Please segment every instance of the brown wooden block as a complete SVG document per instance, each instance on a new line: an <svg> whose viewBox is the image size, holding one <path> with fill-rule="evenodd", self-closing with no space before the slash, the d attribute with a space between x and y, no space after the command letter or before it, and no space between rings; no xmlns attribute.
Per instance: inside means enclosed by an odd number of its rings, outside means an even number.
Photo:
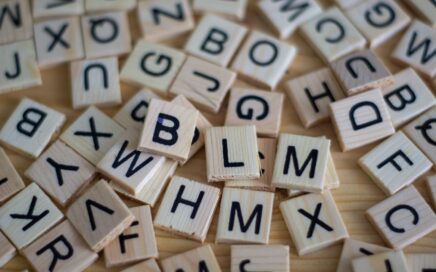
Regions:
<svg viewBox="0 0 436 272"><path fill-rule="evenodd" d="M207 130L206 135L206 151L207 177L209 182L218 181L223 181L251 179L258 179L260 176L260 167L255 126L228 127L214 127Z"/></svg>
<svg viewBox="0 0 436 272"><path fill-rule="evenodd" d="M353 272L374 272L385 271L406 272L410 272L407 267L407 262L404 253L401 251L391 251L387 252L381 253L371 256L358 258L352 261Z"/></svg>
<svg viewBox="0 0 436 272"><path fill-rule="evenodd" d="M204 242L216 207L220 196L220 190L214 187L180 177L174 176L167 189L155 218L154 221L154 226L198 241Z"/></svg>
<svg viewBox="0 0 436 272"><path fill-rule="evenodd" d="M170 86L185 58L185 54L178 50L159 44L151 43L144 40L139 40L134 49L123 66L120 77L122 81L141 87L148 87L165 96Z"/></svg>
<svg viewBox="0 0 436 272"><path fill-rule="evenodd" d="M393 134L395 131L390 119L386 104L379 89L365 92L330 104L331 115L333 123L343 151L347 151L353 149L363 146L381 139Z"/></svg>
<svg viewBox="0 0 436 272"><path fill-rule="evenodd" d="M131 38L127 12L120 11L116 12L100 13L81 17L83 37L83 41L87 59L111 56L117 56L126 54L131 51Z"/></svg>
<svg viewBox="0 0 436 272"><path fill-rule="evenodd" d="M416 189L411 186L380 202L366 211L366 216L387 243L396 250L401 249L413 243L420 238L436 229L436 216L430 207Z"/></svg>
<svg viewBox="0 0 436 272"><path fill-rule="evenodd" d="M134 217L128 208L104 180L100 180L76 200L68 209L66 213L67 217L92 249L93 251L98 252L109 244L119 236L134 221Z"/></svg>
<svg viewBox="0 0 436 272"><path fill-rule="evenodd" d="M217 232L216 237L216 242L221 243L247 243L268 244L272 215L274 193L247 190L235 188L224 188L220 207Z"/></svg>
<svg viewBox="0 0 436 272"><path fill-rule="evenodd" d="M132 266L122 270L121 272L161 272L161 270L158 264L155 259L150 259L145 261L144 261Z"/></svg>
<svg viewBox="0 0 436 272"><path fill-rule="evenodd" d="M354 6L363 1L364 0L335 0L335 3L340 7L343 9L348 9Z"/></svg>
<svg viewBox="0 0 436 272"><path fill-rule="evenodd" d="M0 44L3 44L20 41L29 39L33 37L32 18L30 10L29 0L12 0L8 1L1 1L0 5L1 15L2 13L1 21L2 23L0 27ZM1 51L4 49L0 49L0 53Z"/></svg>
<svg viewBox="0 0 436 272"><path fill-rule="evenodd" d="M58 132L65 121L65 115L50 108L44 105L27 98L23 98L3 127L0 133L0 141L8 147L33 158L35 158L39 156L52 138Z"/></svg>
<svg viewBox="0 0 436 272"><path fill-rule="evenodd" d="M204 59L220 66L227 67L234 54L235 54L247 31L247 28L233 22L217 16L211 15L205 15L200 21L185 45L184 50L188 53L197 57Z"/></svg>
<svg viewBox="0 0 436 272"><path fill-rule="evenodd" d="M0 227L2 231L17 248L21 249L29 244L62 219L63 215L59 209L53 204L49 198L35 183L32 183L24 189L0 208Z"/></svg>
<svg viewBox="0 0 436 272"><path fill-rule="evenodd" d="M25 187L25 184L12 163L3 149L0 146L0 203L3 203L12 196L14 195Z"/></svg>
<svg viewBox="0 0 436 272"><path fill-rule="evenodd" d="M435 175L427 178L427 183L429 191L433 204L436 210L436 177Z"/></svg>
<svg viewBox="0 0 436 272"><path fill-rule="evenodd" d="M85 8L87 12L111 11L118 11L116 10L126 11L133 10L137 5L137 0L113 0L109 1L105 0L85 0Z"/></svg>
<svg viewBox="0 0 436 272"><path fill-rule="evenodd" d="M85 0L64 1L52 0L32 0L33 12L33 17L36 19L51 17L62 17L80 15L84 13L85 9L84 5Z"/></svg>
<svg viewBox="0 0 436 272"><path fill-rule="evenodd" d="M416 254L406 254L406 258L408 267L410 272L431 272L431 271L436 269L436 254L418 254L414 253Z"/></svg>
<svg viewBox="0 0 436 272"><path fill-rule="evenodd" d="M35 48L32 40L26 40L0 46L0 63L2 63L2 67L0 69L0 94L19 90L41 85L42 81L36 58Z"/></svg>
<svg viewBox="0 0 436 272"><path fill-rule="evenodd" d="M414 11L429 23L432 27L436 27L436 5L431 1L420 1L408 0L406 1L405 1L410 7L414 9Z"/></svg>
<svg viewBox="0 0 436 272"><path fill-rule="evenodd" d="M282 93L274 92L269 92L255 89L239 88L233 88L231 92L225 121L225 125L230 126L255 125L258 136L273 137L277 137L281 123L282 110L284 97Z"/></svg>
<svg viewBox="0 0 436 272"><path fill-rule="evenodd" d="M289 247L281 245L231 245L231 267L230 271L234 272L243 271L263 271L286 272L290 272L290 260Z"/></svg>
<svg viewBox="0 0 436 272"><path fill-rule="evenodd" d="M289 2L285 2L270 0L263 0L258 3L258 8L262 14L273 27L281 39L287 39L293 34L298 27L322 12L321 6L314 0L301 0Z"/></svg>
<svg viewBox="0 0 436 272"><path fill-rule="evenodd" d="M236 73L225 68L208 62L195 57L188 57L182 67L170 89L170 94L176 94L183 95L194 103L200 108L211 112L218 113L225 98L236 77Z"/></svg>
<svg viewBox="0 0 436 272"><path fill-rule="evenodd" d="M165 156L182 162L186 161L189 155L191 145L194 135L196 125L199 113L196 109L188 108L158 99L152 99L150 105L145 122L141 137L139 141L139 149L148 152Z"/></svg>
<svg viewBox="0 0 436 272"><path fill-rule="evenodd" d="M93 105L115 105L121 103L121 97L120 84L118 74L118 59L115 57L89 60L77 61L71 63L70 66L71 88L73 109L78 109Z"/></svg>
<svg viewBox="0 0 436 272"><path fill-rule="evenodd" d="M366 40L363 36L337 7L332 7L318 15L314 18L302 25L301 30L302 35L309 43L319 56L327 63L334 61L356 50L365 48Z"/></svg>
<svg viewBox="0 0 436 272"><path fill-rule="evenodd" d="M151 210L149 206L139 206L139 207L129 208L135 218L132 224L126 230L107 246L104 249L105 263L107 267L111 267L129 264L150 258L158 258L158 252L152 220Z"/></svg>
<svg viewBox="0 0 436 272"><path fill-rule="evenodd" d="M397 45L392 54L393 58L406 65L411 66L426 76L432 78L436 76L436 55L433 54L436 41L436 29L433 28L415 19L412 23Z"/></svg>
<svg viewBox="0 0 436 272"><path fill-rule="evenodd" d="M172 256L162 260L161 263L163 271L195 271L200 270L217 272L221 272L218 262L212 249L210 245L204 245L177 255Z"/></svg>
<svg viewBox="0 0 436 272"><path fill-rule="evenodd" d="M23 250L23 254L36 271L83 271L94 262L98 259L98 255L90 249L83 239L68 220L65 220L45 234Z"/></svg>
<svg viewBox="0 0 436 272"><path fill-rule="evenodd" d="M78 153L93 164L96 165L103 157L106 153L116 142L118 138L123 133L124 129L114 121L96 108L91 106L70 125L63 133L60 137L61 140L71 147Z"/></svg>
<svg viewBox="0 0 436 272"><path fill-rule="evenodd" d="M137 12L138 12L139 24L141 28L143 37L147 40L155 42L177 37L193 29L194 27L194 20L187 0L152 0L148 1L139 1Z"/></svg>
<svg viewBox="0 0 436 272"><path fill-rule="evenodd" d="M257 31L252 31L251 33L242 46L232 64L232 70L236 71L242 76L271 90L274 90L290 65L296 56L297 50L294 46L276 39L273 37Z"/></svg>
<svg viewBox="0 0 436 272"><path fill-rule="evenodd" d="M322 194L309 194L305 195L285 201L280 204L280 209L283 217L299 255L304 255L324 248L343 240L348 237L348 232L333 198L330 192L327 191Z"/></svg>
<svg viewBox="0 0 436 272"><path fill-rule="evenodd" d="M25 176L36 183L55 201L62 206L66 206L78 192L88 184L95 177L96 173L94 166L92 165L66 145L60 141L57 141L47 149L25 172Z"/></svg>
<svg viewBox="0 0 436 272"><path fill-rule="evenodd" d="M195 12L202 13L207 13L205 14L211 13L229 17L233 19L241 20L245 17L247 6L249 1L247 0L224 1L218 0L193 0L193 8Z"/></svg>
<svg viewBox="0 0 436 272"><path fill-rule="evenodd" d="M16 256L17 252L16 248L12 245L10 241L0 232L0 267L2 267L12 259Z"/></svg>

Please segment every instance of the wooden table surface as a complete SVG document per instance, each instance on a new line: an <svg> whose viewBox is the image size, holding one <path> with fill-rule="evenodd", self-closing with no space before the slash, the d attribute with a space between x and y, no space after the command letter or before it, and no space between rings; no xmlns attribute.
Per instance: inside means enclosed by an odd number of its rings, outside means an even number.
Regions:
<svg viewBox="0 0 436 272"><path fill-rule="evenodd" d="M374 147L377 143L345 153L341 152L331 123L326 123L310 129L304 129L287 96L285 97L281 132L314 136L325 136L332 140L332 152L341 182L341 187L332 191L335 200L351 237L357 239L381 245L386 245L364 216L366 210L387 197L358 166L357 160ZM43 85L39 87L6 94L0 96L0 125L2 126L23 97L28 97L66 114L67 122L63 129L67 128L83 111L73 111L71 102L69 68L66 64L42 71ZM342 247L342 243L302 257L297 256L295 248L279 211L279 203L287 199L286 193L278 191L275 197L271 230L270 235L270 243L290 245L291 253L291 269L296 272L323 271L335 271ZM287 41L298 48L298 55L281 83L289 79L326 66L297 32ZM200 246L199 242L192 241L163 231L156 230L160 259ZM204 148L183 167L178 168L176 174L202 182L206 182L206 166ZM230 257L230 245L214 245L217 226L218 211L216 211L205 243L213 244L213 248L223 271L229 271ZM247 27L270 33L274 32L257 12L254 6L256 1L250 1L246 18L243 23ZM436 232L433 232L405 249L405 253L436 253ZM404 31L374 51L381 57L393 74L403 68L393 63L389 56ZM25 170L33 161L6 149L14 165L22 176ZM223 125L226 111L225 103L218 114L204 114L216 126ZM23 257L17 256L5 268L16 270L31 267ZM138 89L122 83L122 92L123 102L127 101ZM99 260L86 271L118 271L119 269L105 269L102 254ZM134 39L139 39L139 34L135 11L129 16ZM165 43L180 48L184 46L189 34ZM428 201L429 196L422 178L414 184ZM100 108L112 117L119 107ZM412 16L417 16L399 0L401 5ZM325 8L332 4L326 1L320 1ZM124 62L125 56L120 60L120 69ZM248 85L239 80L236 85ZM284 92L281 84L277 91ZM153 210L155 215L159 202Z"/></svg>

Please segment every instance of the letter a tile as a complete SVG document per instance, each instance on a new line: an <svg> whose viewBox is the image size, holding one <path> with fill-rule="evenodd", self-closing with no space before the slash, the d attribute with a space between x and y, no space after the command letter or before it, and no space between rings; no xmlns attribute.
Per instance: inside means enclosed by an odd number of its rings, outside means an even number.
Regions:
<svg viewBox="0 0 436 272"><path fill-rule="evenodd" d="M169 257L161 261L163 271L206 271L221 272L218 262L212 249L210 245L204 245L206 246L199 247L180 254Z"/></svg>
<svg viewBox="0 0 436 272"><path fill-rule="evenodd" d="M21 177L8 157L4 150L0 146L0 203L2 204L8 199L24 188L25 186Z"/></svg>
<svg viewBox="0 0 436 272"><path fill-rule="evenodd" d="M281 245L231 245L231 272L250 271L260 271L283 272L290 272L290 260L289 247Z"/></svg>
<svg viewBox="0 0 436 272"><path fill-rule="evenodd" d="M30 7L29 0L11 0L7 1L0 1L0 23L1 21L0 30L0 44L4 44L14 42L31 39L33 35L32 22L32 17L30 11ZM0 53L4 49L0 47Z"/></svg>
<svg viewBox="0 0 436 272"><path fill-rule="evenodd" d="M402 272L412 272L408 268L406 259L404 253L401 251L391 251L387 252L381 253L371 256L365 257L361 257L353 260L352 262L353 272L375 272L386 271L391 272L389 271Z"/></svg>

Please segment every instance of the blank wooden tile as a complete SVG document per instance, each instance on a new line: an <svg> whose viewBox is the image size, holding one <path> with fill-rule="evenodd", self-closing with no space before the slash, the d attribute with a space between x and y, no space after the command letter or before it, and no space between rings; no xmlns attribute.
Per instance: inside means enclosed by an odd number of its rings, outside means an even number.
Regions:
<svg viewBox="0 0 436 272"><path fill-rule="evenodd" d="M12 259L16 256L17 252L16 248L12 245L10 241L0 232L0 267L2 267Z"/></svg>
<svg viewBox="0 0 436 272"><path fill-rule="evenodd" d="M69 221L65 220L38 239L22 251L25 257L36 271L82 271L88 267L97 260L98 256L96 253L91 250L80 235Z"/></svg>
<svg viewBox="0 0 436 272"><path fill-rule="evenodd" d="M420 1L408 0L404 2L406 3L412 8L413 8L416 13L429 23L432 27L436 27L436 7L432 1Z"/></svg>
<svg viewBox="0 0 436 272"><path fill-rule="evenodd" d="M25 184L12 163L3 149L0 146L0 203L3 203L12 196L14 195L25 187Z"/></svg>
<svg viewBox="0 0 436 272"><path fill-rule="evenodd" d="M225 67L227 67L247 32L247 28L233 22L217 16L211 15L205 15L199 22L185 45L184 50L188 53L194 56L199 57L215 64Z"/></svg>
<svg viewBox="0 0 436 272"><path fill-rule="evenodd" d="M255 126L250 126L228 127L215 127L211 128L206 131L206 151L207 177L209 182L216 181L245 180L258 179L260 176L260 167Z"/></svg>
<svg viewBox="0 0 436 272"><path fill-rule="evenodd" d="M364 0L335 0L335 3L340 7L345 10L350 8L354 6L363 1Z"/></svg>
<svg viewBox="0 0 436 272"><path fill-rule="evenodd" d="M436 255L434 254L423 254L425 253L419 254L415 253L413 254L406 254L406 258L408 267L410 272L431 272L431 271L436 269Z"/></svg>
<svg viewBox="0 0 436 272"><path fill-rule="evenodd" d="M0 62L2 63L2 67L0 67L0 94L19 90L41 85L42 81L36 58L35 48L32 40L27 40L4 45L0 45Z"/></svg>
<svg viewBox="0 0 436 272"><path fill-rule="evenodd" d="M121 11L117 12L102 13L85 16L81 18L84 46L87 58L95 58L111 56L117 56L126 54L130 52L132 48L130 31L128 19L126 12Z"/></svg>
<svg viewBox="0 0 436 272"><path fill-rule="evenodd" d="M57 141L52 145L34 162L28 168L25 173L26 177L35 182L55 201L62 206L66 206L77 193L83 188L95 177L96 173L94 166L92 165L61 141Z"/></svg>
<svg viewBox="0 0 436 272"><path fill-rule="evenodd" d="M122 270L121 272L161 272L160 268L158 264L155 259L150 259L145 261L144 261L132 266Z"/></svg>
<svg viewBox="0 0 436 272"><path fill-rule="evenodd" d="M198 241L204 242L212 220L213 215L219 200L220 190L217 188L177 176L174 176L167 189L154 220L154 226Z"/></svg>
<svg viewBox="0 0 436 272"><path fill-rule="evenodd" d="M189 31L194 28L194 20L187 0L152 0L148 1L139 1L137 12L138 14L139 24L141 28L143 37L149 41L160 41L176 37Z"/></svg>
<svg viewBox="0 0 436 272"><path fill-rule="evenodd" d="M137 5L137 0L113 0L109 1L105 0L85 0L85 8L87 12L111 11L121 10L126 11L134 9Z"/></svg>
<svg viewBox="0 0 436 272"><path fill-rule="evenodd" d="M435 208L436 210L436 176L431 176L427 178L427 183L431 199L432 199L433 205Z"/></svg>
<svg viewBox="0 0 436 272"><path fill-rule="evenodd" d="M104 249L105 263L107 267L111 267L130 264L133 263L150 258L158 258L158 252L152 219L151 210L149 206L140 206L131 208L129 209L135 217L135 219L131 225L126 230L107 246Z"/></svg>
<svg viewBox="0 0 436 272"><path fill-rule="evenodd" d="M255 89L241 88L232 88L229 101L225 122L226 126L256 125L256 131L259 136L272 137L277 137L280 129L283 103L284 97L282 93L264 91Z"/></svg>
<svg viewBox="0 0 436 272"><path fill-rule="evenodd" d="M235 19L240 20L244 19L246 12L247 7L249 0L236 0L232 1L212 0L193 0L193 8L195 12L202 13L207 13L205 14L211 13L218 14L222 16L226 16Z"/></svg>
<svg viewBox="0 0 436 272"><path fill-rule="evenodd" d="M85 0L62 1L56 0L32 0L33 12L33 17L36 19L51 17L63 17L77 15L82 15L85 10L84 4Z"/></svg>
<svg viewBox="0 0 436 272"><path fill-rule="evenodd" d="M317 251L343 240L348 237L348 232L330 192L327 191L322 194L309 194L305 195L285 201L280 204L280 209L283 217L299 255L303 255Z"/></svg>
<svg viewBox="0 0 436 272"><path fill-rule="evenodd" d="M392 53L392 58L404 64L405 65L413 67L427 77L432 78L436 76L436 55L433 54L436 41L436 29L429 26L417 20L414 20L403 36Z"/></svg>
<svg viewBox="0 0 436 272"><path fill-rule="evenodd" d="M337 7L333 7L317 15L314 18L302 25L301 30L302 35L309 43L318 55L327 63L334 61L343 56L356 50L364 48L366 44L366 40L363 36Z"/></svg>
<svg viewBox="0 0 436 272"><path fill-rule="evenodd" d="M226 96L236 77L236 73L225 68L200 59L195 57L188 57L182 67L170 89L170 94L180 94L191 100L195 105L204 110L216 113L220 110L222 104Z"/></svg>
<svg viewBox="0 0 436 272"><path fill-rule="evenodd" d="M380 90L376 89L374 90L365 92L330 104L331 115L332 119L338 139L343 151L351 150L363 146L381 139L393 134L395 131L390 119L388 111Z"/></svg>
<svg viewBox="0 0 436 272"><path fill-rule="evenodd" d="M49 198L35 183L32 183L24 189L0 208L0 226L1 230L18 249L21 249L29 244L62 219L63 215L59 209L53 204Z"/></svg>
<svg viewBox="0 0 436 272"><path fill-rule="evenodd" d="M358 258L352 261L353 272L373 272L386 271L405 272L409 272L407 266L407 262L404 253L401 251L391 251L387 252L381 253L371 256Z"/></svg>
<svg viewBox="0 0 436 272"><path fill-rule="evenodd" d="M221 243L247 243L268 244L272 215L274 193L248 190L233 188L224 188L219 212L218 227L216 235L216 242Z"/></svg>
<svg viewBox="0 0 436 272"><path fill-rule="evenodd" d="M118 138L123 133L124 129L114 121L96 108L94 107L90 107L75 120L63 133L60 137L61 140L71 147L78 153L93 164L95 165L102 159L105 154L116 142Z"/></svg>
<svg viewBox="0 0 436 272"><path fill-rule="evenodd" d="M91 187L72 204L71 204L66 213L66 216L85 240L87 244L91 247L93 251L98 252L109 244L119 236L125 229L129 227L134 220L134 215L104 180L100 180Z"/></svg>
<svg viewBox="0 0 436 272"><path fill-rule="evenodd" d="M221 272L218 262L212 249L210 245L204 245L177 255L172 256L162 260L161 263L163 271L195 271L200 270L208 271Z"/></svg>
<svg viewBox="0 0 436 272"><path fill-rule="evenodd" d="M253 30L242 46L232 64L232 70L237 72L242 76L264 87L274 90L292 62L297 52L296 48L288 43L283 42L263 33Z"/></svg>
<svg viewBox="0 0 436 272"><path fill-rule="evenodd" d="M290 261L289 246L277 245L231 245L231 266L230 271L234 272L243 271L263 271L286 272L290 272Z"/></svg>
<svg viewBox="0 0 436 272"><path fill-rule="evenodd" d="M0 141L5 145L10 148L33 158L38 157L42 152L54 135L58 132L65 121L65 115L50 108L44 105L27 98L23 98L3 127L0 133Z"/></svg>
<svg viewBox="0 0 436 272"><path fill-rule="evenodd" d="M0 29L0 44L3 44L20 41L29 39L33 37L32 18L30 10L29 0L12 0L8 1L2 1L0 4L0 8L2 16L0 20L1 24ZM3 50L2 48L0 52Z"/></svg>
<svg viewBox="0 0 436 272"><path fill-rule="evenodd" d="M69 17L60 19L44 21L34 24L35 42L38 64L40 68L45 68L57 65L63 63L84 58L85 54L83 45L80 21L78 17Z"/></svg>
<svg viewBox="0 0 436 272"><path fill-rule="evenodd" d="M134 49L123 66L120 77L122 81L141 87L148 87L165 96L170 86L185 58L185 54L180 51L160 44L156 44L140 40L137 43Z"/></svg>
<svg viewBox="0 0 436 272"><path fill-rule="evenodd" d="M416 189L411 186L380 202L366 211L366 215L368 219L386 242L396 250L402 249L415 242L415 241L436 229L436 216L430 207Z"/></svg>

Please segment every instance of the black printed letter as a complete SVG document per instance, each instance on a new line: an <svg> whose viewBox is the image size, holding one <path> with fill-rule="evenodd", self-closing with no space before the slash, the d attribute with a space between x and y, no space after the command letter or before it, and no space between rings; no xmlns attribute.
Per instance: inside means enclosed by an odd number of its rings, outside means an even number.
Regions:
<svg viewBox="0 0 436 272"><path fill-rule="evenodd" d="M45 246L38 250L35 254L39 256L42 255L45 251L49 250L53 253L53 258L50 264L49 269L50 272L55 270L56 265L59 259L60 260L67 260L73 256L74 252L74 250L72 246L69 242L64 236L65 235L60 235L52 241ZM57 243L62 243L66 251L63 255L56 247Z"/></svg>
<svg viewBox="0 0 436 272"><path fill-rule="evenodd" d="M155 128L153 135L152 141L160 144L165 145L171 146L175 144L176 143L178 139L178 135L177 131L180 126L180 124L179 120L175 117L167 114L161 113L159 113ZM171 136L171 138L170 139L166 139L162 138L160 134L161 134L162 131ZM172 122L172 126L168 126L164 125L165 120L166 121Z"/></svg>
<svg viewBox="0 0 436 272"><path fill-rule="evenodd" d="M195 219L197 213L205 193L204 191L200 191L200 192L195 202L188 200L183 199L182 196L185 189L185 185L181 185L179 188L176 198L173 203L171 210L171 213L175 213L179 204L182 204L187 205L193 207L193 209L190 216L191 219Z"/></svg>
<svg viewBox="0 0 436 272"><path fill-rule="evenodd" d="M380 111L377 106L377 105L372 102L368 101L364 101L356 104L351 107L349 114L349 118L351 122L352 127L354 131L360 130L375 124L383 122ZM375 118L372 120L368 120L358 124L356 120L355 114L357 110L362 108L363 107L368 107L373 109L374 110Z"/></svg>
<svg viewBox="0 0 436 272"><path fill-rule="evenodd" d="M42 124L46 117L47 117L47 113L35 108L28 108L23 112L22 119L17 123L16 128L19 132L29 137L32 137Z"/></svg>

